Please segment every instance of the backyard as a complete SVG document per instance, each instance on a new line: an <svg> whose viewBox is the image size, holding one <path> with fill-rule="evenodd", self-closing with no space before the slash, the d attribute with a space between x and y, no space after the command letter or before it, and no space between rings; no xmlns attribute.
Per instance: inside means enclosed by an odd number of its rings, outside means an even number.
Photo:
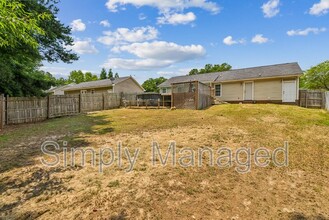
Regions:
<svg viewBox="0 0 329 220"><path fill-rule="evenodd" d="M329 219L329 113L324 110L310 109L286 105L260 104L254 105L228 104L215 106L201 111L191 110L147 109L114 109L69 117L57 118L35 124L27 124L16 126L7 126L0 136L0 218L38 219L83 219L87 218L110 219ZM158 160L156 165L150 163L152 142L157 142L161 147L161 151L164 155L171 141L175 140L178 150L187 147L194 149L207 147L217 149L224 146L231 149L246 147L253 149L262 147L272 150L283 145L286 140L289 144L289 166L277 167L272 164L266 167L252 166L250 172L242 174L235 171L235 166L223 168L211 166L206 162L201 166L182 167L169 164L162 166ZM51 167L43 166L41 159L52 160L53 158L42 153L40 147L44 141L56 141L61 147L65 146L69 149L91 149L98 150L106 147L116 149L118 142L129 149L131 156L138 147L140 152L133 170L127 173L129 158L123 156L123 166L113 166L105 168L101 174L98 167L87 161L93 157L87 156L86 165L82 166L78 161L73 165L61 164ZM61 158L71 158L61 150L56 150ZM204 154L203 159L207 161L209 155Z"/></svg>

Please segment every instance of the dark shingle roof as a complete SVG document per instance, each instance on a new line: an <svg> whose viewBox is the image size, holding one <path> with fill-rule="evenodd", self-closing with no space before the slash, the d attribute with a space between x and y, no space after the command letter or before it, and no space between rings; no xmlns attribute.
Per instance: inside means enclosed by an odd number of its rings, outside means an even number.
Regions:
<svg viewBox="0 0 329 220"><path fill-rule="evenodd" d="M282 77L290 76L295 75L301 75L302 71L297 62L293 63L279 64L273 65L256 67L240 69L232 70L223 72L209 73L197 75L187 76L180 76L171 78L158 86L161 87L170 87L172 83L176 83L194 81L198 81L206 83L207 82L218 82L233 81L251 79L259 78Z"/></svg>
<svg viewBox="0 0 329 220"><path fill-rule="evenodd" d="M57 90L63 90L63 92L65 88L66 89L77 84L73 83L72 83L67 85L57 87L53 87L46 91L46 92L51 93L49 92L53 92Z"/></svg>
<svg viewBox="0 0 329 220"><path fill-rule="evenodd" d="M112 81L111 79L107 79L94 81L87 82L76 84L64 89L64 91L68 91L85 89L96 88L100 88L112 86L113 84L117 84L121 82L126 80L127 79L131 77L119 77L121 78L117 78Z"/></svg>

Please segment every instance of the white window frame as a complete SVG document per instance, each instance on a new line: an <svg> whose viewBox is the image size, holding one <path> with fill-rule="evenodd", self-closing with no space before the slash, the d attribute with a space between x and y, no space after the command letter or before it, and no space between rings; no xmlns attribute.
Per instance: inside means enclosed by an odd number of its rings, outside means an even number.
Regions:
<svg viewBox="0 0 329 220"><path fill-rule="evenodd" d="M167 94L168 90L168 88L164 87L162 88L161 89L161 93L163 94ZM164 93L164 91L165 91L165 92Z"/></svg>
<svg viewBox="0 0 329 220"><path fill-rule="evenodd" d="M243 101L254 101L254 81L244 81L243 86ZM248 83L252 83L252 100L245 100L245 84Z"/></svg>
<svg viewBox="0 0 329 220"><path fill-rule="evenodd" d="M223 88L222 90L222 84L221 83L213 85L215 86L214 90L215 89L214 93L215 91L215 97L222 97L222 92ZM216 86L219 85L220 85L220 96L217 96L216 93Z"/></svg>

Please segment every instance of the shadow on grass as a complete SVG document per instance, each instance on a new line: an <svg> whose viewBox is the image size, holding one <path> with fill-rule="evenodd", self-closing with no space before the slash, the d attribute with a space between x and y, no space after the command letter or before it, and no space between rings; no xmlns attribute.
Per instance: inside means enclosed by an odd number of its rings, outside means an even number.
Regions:
<svg viewBox="0 0 329 220"><path fill-rule="evenodd" d="M110 218L110 220L124 220L129 219L127 217L129 216L124 212L126 211L122 211L120 214L116 215L112 215Z"/></svg>
<svg viewBox="0 0 329 220"><path fill-rule="evenodd" d="M7 126L6 130L0 135L0 174L12 169L31 165L35 164L35 158L42 156L41 148L41 144L46 141L55 141L61 143L64 141L68 141L69 145L75 148L80 147L87 147L91 145L85 140L84 136L96 134L97 135L110 133L114 131L110 121L106 119L105 115L90 114L86 115L81 115L70 117L53 119L43 122L35 124L25 124L17 126Z"/></svg>
<svg viewBox="0 0 329 220"><path fill-rule="evenodd" d="M302 213L300 213L294 212L296 213L292 213L290 217L291 220L328 220L329 218L324 216L321 214L316 215L308 216Z"/></svg>
<svg viewBox="0 0 329 220"><path fill-rule="evenodd" d="M1 206L0 207L0 213L3 213L4 216L9 217L17 218L16 214L13 211L16 207L28 201L33 198L38 197L42 195L54 195L59 194L65 191L72 190L67 188L63 186L64 179L60 179L52 176L53 174L63 172L69 168L54 168L47 170L39 168L30 174L28 174L28 178L22 180L18 177L14 179L2 179L0 183L0 194L1 194L7 191L18 190L22 190L22 197L18 199L14 202ZM34 217L44 213L26 213L27 217L32 215ZM23 218L20 215L19 218ZM75 169L79 169L78 167ZM48 197L42 198L44 199Z"/></svg>
<svg viewBox="0 0 329 220"><path fill-rule="evenodd" d="M35 124L27 124L19 126L8 126L5 132L1 134L0 139L0 194L7 193L18 190L22 192L22 196L14 200L14 202L0 205L0 220L3 216L15 219L17 218L30 219L36 218L45 213L33 212L18 214L14 211L21 205L33 198L40 200L46 199L60 193L72 190L64 187L65 178L58 178L53 174L62 173L68 170L83 169L79 166L57 167L46 167L38 168L30 166L40 162L36 158L42 157L41 144L46 141L57 141L60 147L63 147L63 141L68 141L67 151L70 152L72 148L85 148L90 147L91 143L87 142L85 137L89 135L110 133L114 131L110 121L106 119L106 115L90 114L88 115L81 115L70 117L53 119L43 122ZM17 176L9 175L1 175L14 169L29 166L29 168L21 170ZM62 153L63 148L56 152Z"/></svg>

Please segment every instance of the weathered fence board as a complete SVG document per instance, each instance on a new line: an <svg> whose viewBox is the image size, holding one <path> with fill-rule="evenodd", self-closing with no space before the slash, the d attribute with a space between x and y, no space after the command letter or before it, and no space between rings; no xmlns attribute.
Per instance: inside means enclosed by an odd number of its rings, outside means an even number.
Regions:
<svg viewBox="0 0 329 220"><path fill-rule="evenodd" d="M0 131L4 125L39 122L51 118L75 115L81 113L111 109L120 107L136 106L143 105L142 101L138 101L137 96L139 94L128 94L97 93L93 94L63 95L54 95L42 98L30 97L5 97L0 94ZM151 104L147 99L146 106ZM160 102L157 102L158 107Z"/></svg>
<svg viewBox="0 0 329 220"><path fill-rule="evenodd" d="M119 94L112 93L114 94L104 94L104 109L108 109L119 108L120 106L120 104L121 98Z"/></svg>
<svg viewBox="0 0 329 220"><path fill-rule="evenodd" d="M329 92L325 92L325 109L329 111Z"/></svg>
<svg viewBox="0 0 329 220"><path fill-rule="evenodd" d="M85 112L96 111L104 110L103 94L99 93L95 93L97 94L81 94L81 104L80 102L81 108L81 112Z"/></svg>
<svg viewBox="0 0 329 220"><path fill-rule="evenodd" d="M5 124L5 119L4 121L5 115L4 96L3 94L0 94L0 130L3 130L3 128Z"/></svg>
<svg viewBox="0 0 329 220"><path fill-rule="evenodd" d="M53 96L49 96L48 99L48 118L52 118L66 116L74 115L79 113L79 108L80 96L78 95L55 95Z"/></svg>
<svg viewBox="0 0 329 220"><path fill-rule="evenodd" d="M323 108L325 103L324 97L323 95L324 93L320 91L306 90L300 90L300 94L299 97L300 101L300 105L301 107L312 108Z"/></svg>
<svg viewBox="0 0 329 220"><path fill-rule="evenodd" d="M6 124L13 124L28 123L42 121L46 119L47 119L47 98L43 98L17 97L7 97L6 100Z"/></svg>

